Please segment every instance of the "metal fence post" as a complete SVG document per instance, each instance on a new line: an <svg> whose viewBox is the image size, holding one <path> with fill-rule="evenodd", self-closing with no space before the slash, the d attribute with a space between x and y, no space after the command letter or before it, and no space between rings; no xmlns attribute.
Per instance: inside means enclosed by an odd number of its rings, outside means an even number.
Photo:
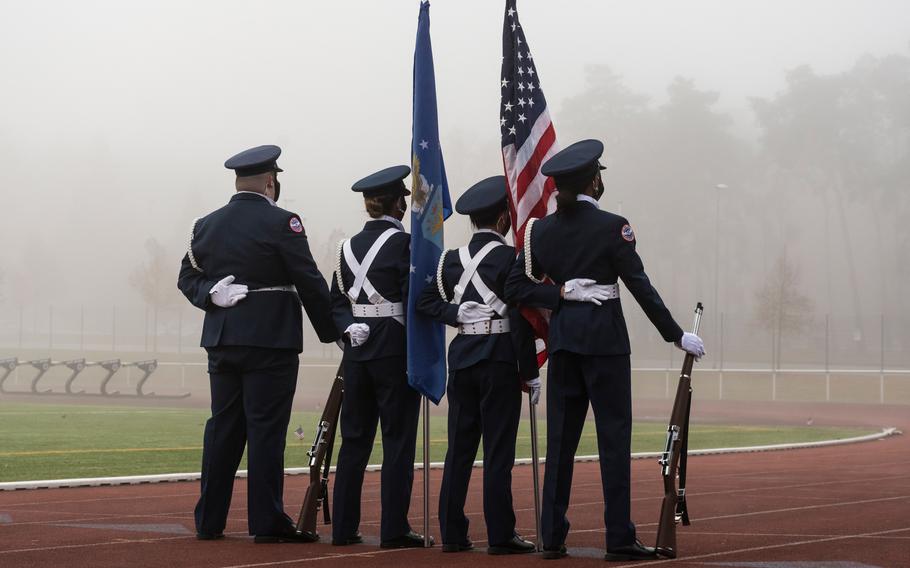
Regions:
<svg viewBox="0 0 910 568"><path fill-rule="evenodd" d="M771 334L771 346L772 350L771 369L772 374L771 389L771 395L772 401L776 401L776 390L777 368L777 363L776 340L775 330L772 327Z"/></svg>
<svg viewBox="0 0 910 568"><path fill-rule="evenodd" d="M80 352L84 354L85 342L85 315L84 304L82 304L80 308Z"/></svg>
<svg viewBox="0 0 910 568"><path fill-rule="evenodd" d="M723 382L724 376L723 372L724 362L724 331L725 315L722 311L720 315L719 328L719 335L720 343L719 348L720 354L718 378L718 399L723 401Z"/></svg>
<svg viewBox="0 0 910 568"><path fill-rule="evenodd" d="M885 321L883 312L880 316L880 342L881 346L880 357L880 404L884 404L885 402L884 368L885 350Z"/></svg>
<svg viewBox="0 0 910 568"><path fill-rule="evenodd" d="M830 341L829 314L825 314L825 368L826 390L826 402L830 402L831 398L831 383L830 366L829 353L830 349L829 345Z"/></svg>

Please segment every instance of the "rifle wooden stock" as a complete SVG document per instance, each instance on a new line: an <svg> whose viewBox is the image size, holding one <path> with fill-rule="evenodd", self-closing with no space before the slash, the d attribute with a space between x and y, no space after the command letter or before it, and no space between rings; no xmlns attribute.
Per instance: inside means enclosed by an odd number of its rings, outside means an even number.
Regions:
<svg viewBox="0 0 910 568"><path fill-rule="evenodd" d="M692 399L691 374L695 359L693 355L687 354L684 359L668 427L665 449L659 461L664 485L664 497L662 501L655 548L658 554L670 558L677 557L676 524L690 525L685 496L685 483L689 419ZM695 311L695 320L693 333L697 333L703 308L699 302ZM677 489L677 477L679 482Z"/></svg>
<svg viewBox="0 0 910 568"><path fill-rule="evenodd" d="M340 364L316 431L313 444L307 453L310 459L310 480L300 512L296 528L303 533L308 533L318 538L316 527L319 508L323 508L325 524L330 524L328 480L333 446L343 398L343 368Z"/></svg>

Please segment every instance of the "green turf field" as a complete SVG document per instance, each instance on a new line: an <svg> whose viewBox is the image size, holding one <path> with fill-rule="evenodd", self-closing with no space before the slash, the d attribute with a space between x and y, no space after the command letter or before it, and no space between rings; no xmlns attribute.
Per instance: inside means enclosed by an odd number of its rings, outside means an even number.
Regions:
<svg viewBox="0 0 910 568"><path fill-rule="evenodd" d="M200 471L202 434L209 411L201 409L134 408L129 407L25 404L0 401L0 481L10 481L188 472ZM800 442L849 437L870 433L871 430L840 428L708 425L692 425L689 449L758 445L788 442ZM303 467L306 463L305 451L309 448L318 416L314 413L293 413L291 420L286 456L286 467ZM632 452L662 451L665 438L666 423L639 422L633 426ZM441 417L431 420L431 461L443 461L447 447L445 418ZM597 454L593 422L588 422L577 454ZM518 435L518 457L530 457L530 426L526 421L521 424ZM381 442L377 440L370 463L380 463L382 457ZM545 421L539 423L541 438L541 456L545 451ZM298 440L293 431L299 424L305 431L305 440ZM419 440L417 459L422 460L422 447Z"/></svg>

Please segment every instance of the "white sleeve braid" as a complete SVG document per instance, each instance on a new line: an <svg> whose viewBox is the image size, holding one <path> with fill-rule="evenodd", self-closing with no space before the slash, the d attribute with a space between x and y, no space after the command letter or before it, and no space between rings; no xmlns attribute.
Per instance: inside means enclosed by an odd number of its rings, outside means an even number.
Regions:
<svg viewBox="0 0 910 568"><path fill-rule="evenodd" d="M446 296L446 295L443 283L443 268L446 256L449 251L448 250L444 250L441 255L438 263L436 275L437 283L437 287L440 295L443 300L447 302L449 301Z"/></svg>
<svg viewBox="0 0 910 568"><path fill-rule="evenodd" d="M525 270L526 276L533 282L537 284L543 283L543 279L538 279L533 275L533 271L531 251L531 239L532 227L537 218L530 218L527 223L524 238L523 253L524 251Z"/></svg>
<svg viewBox="0 0 910 568"><path fill-rule="evenodd" d="M197 217L193 221L190 232L187 253L190 263L195 270L201 273L205 271L201 268L198 264L195 258L192 246L194 238L195 227L198 222L201 218Z"/></svg>
<svg viewBox="0 0 910 568"><path fill-rule="evenodd" d="M338 252L336 256L335 271L336 280L340 291L343 295L347 296L347 294L344 287L342 275L342 264L343 246L346 241L344 239L338 242Z"/></svg>

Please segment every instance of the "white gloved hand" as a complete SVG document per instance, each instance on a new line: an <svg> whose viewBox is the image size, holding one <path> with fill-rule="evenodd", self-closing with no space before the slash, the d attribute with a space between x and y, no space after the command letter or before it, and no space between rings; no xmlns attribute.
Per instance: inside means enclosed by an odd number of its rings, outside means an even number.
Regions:
<svg viewBox="0 0 910 568"><path fill-rule="evenodd" d="M369 325L362 323L356 323L349 325L345 332L349 336L351 345L353 347L358 347L366 343L370 334L370 329Z"/></svg>
<svg viewBox="0 0 910 568"><path fill-rule="evenodd" d="M696 360L698 360L706 354L703 341L697 334L686 332L685 331L680 341L675 344L679 348L684 351L695 356Z"/></svg>
<svg viewBox="0 0 910 568"><path fill-rule="evenodd" d="M541 388L542 384L540 379L541 378L537 377L524 383L527 388L530 395L530 400L531 404L536 405L538 404L541 392Z"/></svg>
<svg viewBox="0 0 910 568"><path fill-rule="evenodd" d="M467 324L490 320L496 312L491 307L472 301L468 301L459 305L456 321L461 324Z"/></svg>
<svg viewBox="0 0 910 568"><path fill-rule="evenodd" d="M232 274L218 281L209 292L212 302L218 306L224 308L232 307L247 296L248 291L248 287L245 285L232 284L235 278Z"/></svg>
<svg viewBox="0 0 910 568"><path fill-rule="evenodd" d="M602 301L610 299L610 295L607 291L607 285L598 285L595 280L587 278L570 279L563 285L563 298L571 301L590 302L600 306Z"/></svg>

